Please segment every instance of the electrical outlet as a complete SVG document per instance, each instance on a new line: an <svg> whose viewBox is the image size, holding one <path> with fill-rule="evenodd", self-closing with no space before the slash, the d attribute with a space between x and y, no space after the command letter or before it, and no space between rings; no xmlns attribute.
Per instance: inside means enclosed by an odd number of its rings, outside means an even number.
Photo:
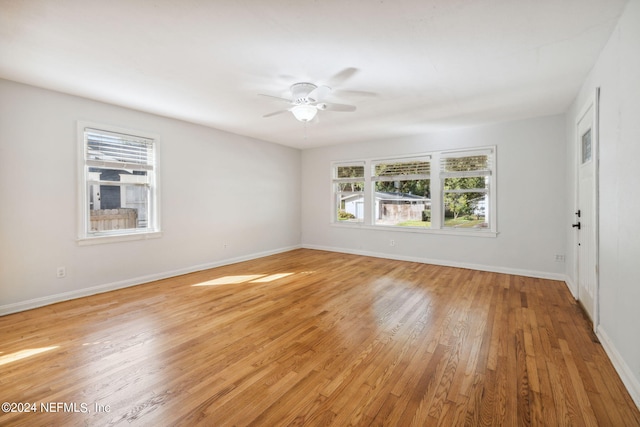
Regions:
<svg viewBox="0 0 640 427"><path fill-rule="evenodd" d="M56 274L57 278L62 278L66 277L66 269L63 265L62 267L58 267L57 270Z"/></svg>
<svg viewBox="0 0 640 427"><path fill-rule="evenodd" d="M558 262L564 262L565 260L565 256L560 254L556 254L555 257L555 261Z"/></svg>
<svg viewBox="0 0 640 427"><path fill-rule="evenodd" d="M390 246L392 246L392 247L396 245L396 244L395 240L391 239L390 242Z"/></svg>

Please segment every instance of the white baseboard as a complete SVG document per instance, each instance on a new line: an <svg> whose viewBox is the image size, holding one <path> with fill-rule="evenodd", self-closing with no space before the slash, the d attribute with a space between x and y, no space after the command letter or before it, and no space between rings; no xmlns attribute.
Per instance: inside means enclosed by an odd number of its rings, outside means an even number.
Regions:
<svg viewBox="0 0 640 427"><path fill-rule="evenodd" d="M390 259L436 265L469 269L522 276L562 281L566 281L567 277L563 274L510 268L505 267L476 264L453 261L406 256L394 254L373 252L358 250L304 244L303 248L336 252Z"/></svg>
<svg viewBox="0 0 640 427"><path fill-rule="evenodd" d="M599 325L596 333L604 349L621 379L636 405L640 410L640 379L634 376L633 372L629 366L625 362L623 358L619 353L606 332L601 325Z"/></svg>
<svg viewBox="0 0 640 427"><path fill-rule="evenodd" d="M168 271L100 285L67 292L60 293L0 306L0 316L23 311L56 303L115 290L137 285L190 273L251 260L289 251L301 248L300 244L268 251L250 254L242 256Z"/></svg>

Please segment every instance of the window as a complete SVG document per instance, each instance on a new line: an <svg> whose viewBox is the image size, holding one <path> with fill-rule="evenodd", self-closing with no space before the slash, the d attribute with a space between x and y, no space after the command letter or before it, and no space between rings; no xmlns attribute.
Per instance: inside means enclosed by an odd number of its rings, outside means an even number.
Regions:
<svg viewBox="0 0 640 427"><path fill-rule="evenodd" d="M334 168L334 177L333 182L334 188L335 208L335 220L342 222L362 222L364 218L364 189L365 185L364 170L364 162L359 163L336 165Z"/></svg>
<svg viewBox="0 0 640 427"><path fill-rule="evenodd" d="M492 150L483 150L476 152L466 151L442 154L440 175L443 188L442 197L442 204L444 216L443 227L466 228L489 228L490 205L489 201L492 171Z"/></svg>
<svg viewBox="0 0 640 427"><path fill-rule="evenodd" d="M497 229L495 210L496 203L495 194L495 146L473 149L425 153L398 158L362 160L358 162L333 163L334 223L343 224L358 223L362 226L380 229L390 228L407 231L457 234L474 232L478 235L495 236Z"/></svg>
<svg viewBox="0 0 640 427"><path fill-rule="evenodd" d="M373 162L373 174L374 224L379 225L418 227L431 227L430 170L430 164L429 157L381 161Z"/></svg>
<svg viewBox="0 0 640 427"><path fill-rule="evenodd" d="M129 236L145 237L150 234L159 232L159 219L157 209L157 138L129 133L118 132L106 127L80 126L82 152L81 161L80 217L79 234L80 239Z"/></svg>
<svg viewBox="0 0 640 427"><path fill-rule="evenodd" d="M582 164L586 163L591 160L592 154L592 148L591 129L588 129L586 133L584 133L581 140Z"/></svg>

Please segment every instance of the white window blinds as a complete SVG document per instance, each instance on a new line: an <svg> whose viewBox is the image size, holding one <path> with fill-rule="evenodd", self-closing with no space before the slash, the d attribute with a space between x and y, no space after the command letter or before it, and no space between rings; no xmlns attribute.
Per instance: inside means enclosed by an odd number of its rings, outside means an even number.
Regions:
<svg viewBox="0 0 640 427"><path fill-rule="evenodd" d="M396 162L384 162L376 163L374 167L374 175L371 179L375 182L380 181L392 182L390 181L405 181L429 179L430 175L430 158L426 158L407 160L399 160Z"/></svg>
<svg viewBox="0 0 640 427"><path fill-rule="evenodd" d="M441 178L458 177L472 177L491 176L493 168L493 149L486 149L487 150L446 153L442 154L440 162L440 174Z"/></svg>
<svg viewBox="0 0 640 427"><path fill-rule="evenodd" d="M154 141L150 139L105 131L91 128L85 128L85 141L86 150L85 155L86 165L94 167L117 169L138 170L153 170L154 166Z"/></svg>
<svg viewBox="0 0 640 427"><path fill-rule="evenodd" d="M360 164L352 164L348 165L335 165L335 173L334 182L359 182L364 181L364 165Z"/></svg>

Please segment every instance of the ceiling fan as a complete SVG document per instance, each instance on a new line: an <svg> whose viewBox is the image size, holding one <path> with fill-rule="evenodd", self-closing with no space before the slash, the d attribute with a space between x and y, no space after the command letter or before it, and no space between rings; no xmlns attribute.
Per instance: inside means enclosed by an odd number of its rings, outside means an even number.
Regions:
<svg viewBox="0 0 640 427"><path fill-rule="evenodd" d="M280 101L289 103L291 107L264 115L263 117L270 117L287 112L292 112L295 118L302 122L309 122L314 118L319 110L322 111L352 112L356 110L356 106L350 105L324 102L324 100L331 91L330 87L322 85L318 86L312 83L303 82L293 84L290 88L291 94L291 99L288 99L270 95L260 94L262 96L276 99Z"/></svg>

